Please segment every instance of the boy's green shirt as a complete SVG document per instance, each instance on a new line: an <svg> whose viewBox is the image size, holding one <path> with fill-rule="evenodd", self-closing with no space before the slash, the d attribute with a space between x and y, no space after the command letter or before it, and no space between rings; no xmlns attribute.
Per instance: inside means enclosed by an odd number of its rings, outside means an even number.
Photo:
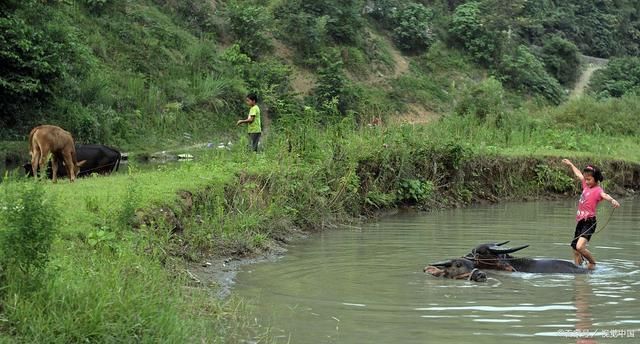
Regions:
<svg viewBox="0 0 640 344"><path fill-rule="evenodd" d="M248 133L261 133L261 122L260 111L259 106L255 105L250 109L249 116L255 117L252 123L249 123L248 128Z"/></svg>

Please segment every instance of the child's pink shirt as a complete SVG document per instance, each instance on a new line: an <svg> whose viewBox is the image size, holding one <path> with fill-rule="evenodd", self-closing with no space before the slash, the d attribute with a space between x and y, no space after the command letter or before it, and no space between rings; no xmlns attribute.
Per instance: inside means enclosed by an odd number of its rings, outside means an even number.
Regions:
<svg viewBox="0 0 640 344"><path fill-rule="evenodd" d="M602 199L601 195L603 191L601 187L597 185L591 188L587 186L585 181L582 180L583 191L579 201L577 213L576 218L577 221L588 218L596 216L596 211L597 205Z"/></svg>

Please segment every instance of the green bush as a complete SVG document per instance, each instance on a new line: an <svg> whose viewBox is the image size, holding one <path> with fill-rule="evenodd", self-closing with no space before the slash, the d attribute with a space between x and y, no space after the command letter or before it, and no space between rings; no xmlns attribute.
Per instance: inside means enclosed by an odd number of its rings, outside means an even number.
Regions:
<svg viewBox="0 0 640 344"><path fill-rule="evenodd" d="M279 37L294 46L307 65L314 65L318 64L317 55L323 48L331 43L348 44L354 44L362 38L361 32L365 22L360 14L360 5L358 0L340 1L336 0L316 2L297 0L283 0L273 10L277 24Z"/></svg>
<svg viewBox="0 0 640 344"><path fill-rule="evenodd" d="M504 43L506 39L503 32L494 30L485 18L481 9L481 3L475 1L471 1L457 7L454 11L450 32L455 40L465 48L475 61L489 66L497 64L504 49Z"/></svg>
<svg viewBox="0 0 640 344"><path fill-rule="evenodd" d="M434 186L433 182L429 181L424 181L416 179L404 179L400 181L398 192L398 199L403 202L418 203L422 203L432 194L434 190Z"/></svg>
<svg viewBox="0 0 640 344"><path fill-rule="evenodd" d="M37 286L43 276L42 272L48 263L52 243L58 231L57 217L58 213L53 199L46 195L42 184L30 181L6 181L2 184L3 194L0 200L0 268L1 278L0 282L5 288L8 284L14 293L21 293L27 291Z"/></svg>
<svg viewBox="0 0 640 344"><path fill-rule="evenodd" d="M635 136L640 135L640 122L638 119L638 108L640 108L640 98L632 93L618 98L610 98L599 100L592 97L582 97L578 99L573 99L550 111L555 122L561 126L567 128L571 128L576 127L580 130L587 133L596 134L604 133L615 136L622 135L628 135Z"/></svg>
<svg viewBox="0 0 640 344"><path fill-rule="evenodd" d="M455 109L455 113L462 115L470 115L482 120L492 116L497 119L505 110L506 105L504 100L505 96L504 90L502 84L496 78L491 77L472 87L465 95L457 105Z"/></svg>
<svg viewBox="0 0 640 344"><path fill-rule="evenodd" d="M174 0L155 0L153 1L166 9L169 9L173 12L177 13L179 18L194 32L199 35L210 33L218 29L217 24L222 24L216 21L221 18L215 14L215 8L218 3L208 0L176 1Z"/></svg>
<svg viewBox="0 0 640 344"><path fill-rule="evenodd" d="M364 26L364 21L361 15L361 0L325 0L323 1L302 1L301 9L306 13L310 14L316 17L327 17L327 32L330 38L336 43L353 44L361 37L361 31Z"/></svg>
<svg viewBox="0 0 640 344"><path fill-rule="evenodd" d="M625 23L620 23L622 15L621 11L617 7L627 7L631 4L623 4L616 6L611 6L610 3L601 3L597 1L589 1L571 0L562 5L566 14L562 17L556 18L557 20L562 21L562 29L567 32L570 38L576 42L580 50L589 55L601 57L606 57L622 53L625 49L624 44L620 44L619 39L616 39L618 27L624 29ZM572 29L566 28L567 24L571 25Z"/></svg>
<svg viewBox="0 0 640 344"><path fill-rule="evenodd" d="M609 97L620 97L627 93L634 94L632 93L640 94L640 57L626 57L613 59L608 63L607 67L601 70L597 70L594 74L589 85L590 91L600 98Z"/></svg>
<svg viewBox="0 0 640 344"><path fill-rule="evenodd" d="M555 104L559 104L565 97L564 91L558 82L546 72L543 63L534 56L526 46L521 45L512 54L504 56L499 68L500 78L504 83L515 89L527 92L531 95L540 95Z"/></svg>
<svg viewBox="0 0 640 344"><path fill-rule="evenodd" d="M103 11L104 9L113 0L84 0L84 4L91 12L95 13L99 13Z"/></svg>
<svg viewBox="0 0 640 344"><path fill-rule="evenodd" d="M274 8L274 17L278 31L278 37L293 46L303 59L312 59L322 48L326 44L327 38L327 17L318 17L302 10L302 0L286 0L281 2L278 6Z"/></svg>
<svg viewBox="0 0 640 344"><path fill-rule="evenodd" d="M394 12L394 20L395 24L393 30L393 37L395 42L401 50L412 52L417 52L425 50L432 44L434 37L431 29L429 25L433 16L432 12L422 5L413 3Z"/></svg>
<svg viewBox="0 0 640 344"><path fill-rule="evenodd" d="M271 51L272 47L270 40L267 36L270 31L272 19L267 11L263 7L251 5L245 2L233 1L227 5L225 13L229 21L229 27L240 47L242 51L254 59L258 57L262 56Z"/></svg>
<svg viewBox="0 0 640 344"><path fill-rule="evenodd" d="M567 173L565 169L559 169L551 167L545 164L538 164L535 168L537 182L540 187L552 192L561 193L571 191L574 187L574 181Z"/></svg>
<svg viewBox="0 0 640 344"><path fill-rule="evenodd" d="M383 27L388 28L393 28L396 23L396 14L398 10L403 6L402 2L398 0L376 0L368 2L365 8L365 12L376 20L381 23Z"/></svg>
<svg viewBox="0 0 640 344"><path fill-rule="evenodd" d="M32 122L38 110L58 92L64 78L82 78L87 69L87 55L79 41L78 36L54 10L38 1L22 1L13 12L0 12L0 125L11 127Z"/></svg>
<svg viewBox="0 0 640 344"><path fill-rule="evenodd" d="M376 0L368 3L365 12L380 23L383 28L391 31L393 40L396 46L402 50L408 52L420 52L426 50L434 42L434 36L432 28L432 23L434 15L432 11L421 4L415 3L406 4L397 0Z"/></svg>
<svg viewBox="0 0 640 344"><path fill-rule="evenodd" d="M580 61L578 48L571 42L556 35L554 35L545 41L542 51L541 57L549 74L555 77L562 85L571 85L577 80L580 70Z"/></svg>
<svg viewBox="0 0 640 344"><path fill-rule="evenodd" d="M392 207L395 203L397 199L396 195L392 193L385 193L378 190L369 190L366 194L364 201L367 205L371 206L377 209L381 209L389 207Z"/></svg>
<svg viewBox="0 0 640 344"><path fill-rule="evenodd" d="M323 65L318 72L318 80L315 88L313 92L316 104L320 111L327 115L331 116L336 109L339 114L345 115L347 111L353 108L355 94L353 94L350 82L344 71L342 62L335 53L331 52L323 57Z"/></svg>

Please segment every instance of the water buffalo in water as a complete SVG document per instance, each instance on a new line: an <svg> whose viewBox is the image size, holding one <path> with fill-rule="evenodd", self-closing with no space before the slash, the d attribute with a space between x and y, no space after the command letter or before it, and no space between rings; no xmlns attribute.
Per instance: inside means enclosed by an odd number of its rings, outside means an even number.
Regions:
<svg viewBox="0 0 640 344"><path fill-rule="evenodd" d="M588 273L590 270L576 265L572 262L567 260L553 259L536 259L521 257L513 257L510 254L528 247L530 245L524 245L512 248L502 247L509 241L500 243L491 243L479 245L464 257L473 263L474 267L480 269L487 269L533 273L572 273L576 274L583 273Z"/></svg>
<svg viewBox="0 0 640 344"><path fill-rule="evenodd" d="M86 145L76 144L75 147L77 159L84 161L77 176L81 177L93 174L94 173L106 175L115 172L119 169L120 162L122 157L121 153L117 150L107 146L98 144L92 144ZM27 175L32 175L32 169L31 164L26 164L23 166ZM66 170L62 167L62 162L58 160L58 171L63 172ZM52 178L51 169L50 167L47 171L48 178ZM65 173L59 173L60 176L66 176Z"/></svg>
<svg viewBox="0 0 640 344"><path fill-rule="evenodd" d="M474 267L474 265L472 261L462 258L456 258L449 260L431 264L423 269L425 273L429 273L434 276L455 279L466 279L471 281L482 282L486 281L486 274L480 270Z"/></svg>
<svg viewBox="0 0 640 344"><path fill-rule="evenodd" d="M29 136L29 150L31 157L31 173L36 177L39 169L42 173L50 153L52 164L52 176L53 182L57 181L58 170L62 171L66 170L66 174L70 177L71 182L73 182L80 170L80 166L84 165L84 161L78 162L73 138L71 134L59 127L51 125L40 125L31 130Z"/></svg>

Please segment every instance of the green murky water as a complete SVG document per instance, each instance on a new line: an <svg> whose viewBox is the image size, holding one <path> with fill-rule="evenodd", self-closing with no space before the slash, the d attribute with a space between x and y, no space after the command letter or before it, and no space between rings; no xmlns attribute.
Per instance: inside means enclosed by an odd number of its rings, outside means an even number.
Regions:
<svg viewBox="0 0 640 344"><path fill-rule="evenodd" d="M604 230L593 237L590 247L598 262L597 270L591 275L537 274L490 272L486 283L439 279L421 272L426 263L462 256L478 243L511 239L510 245L531 244L518 256L572 258L568 242L573 238L575 201L504 204L443 211L427 214L403 214L383 219L377 223L322 233L290 246L288 254L277 261L245 266L237 277L236 292L254 304L258 323L269 328L279 343L603 343L633 343L640 342L640 218L640 200L627 200L613 215ZM608 203L599 208L599 226L603 225L612 213Z"/></svg>

